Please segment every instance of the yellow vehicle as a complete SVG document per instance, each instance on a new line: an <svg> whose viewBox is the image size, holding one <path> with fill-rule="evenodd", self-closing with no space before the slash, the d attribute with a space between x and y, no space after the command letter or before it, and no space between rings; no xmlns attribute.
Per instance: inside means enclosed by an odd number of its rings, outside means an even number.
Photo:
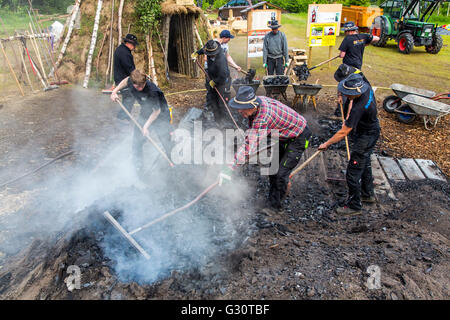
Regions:
<svg viewBox="0 0 450 320"><path fill-rule="evenodd" d="M383 9L376 7L372 7L352 6L348 7L344 6L342 9L342 13L341 22L342 25L347 22L352 21L360 28L370 28L375 17L383 15Z"/></svg>

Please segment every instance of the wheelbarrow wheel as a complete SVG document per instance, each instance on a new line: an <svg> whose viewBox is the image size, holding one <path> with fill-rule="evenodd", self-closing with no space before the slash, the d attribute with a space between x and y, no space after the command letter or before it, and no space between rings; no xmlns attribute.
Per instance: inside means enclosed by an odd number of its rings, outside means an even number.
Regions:
<svg viewBox="0 0 450 320"><path fill-rule="evenodd" d="M391 96L386 97L383 102L383 109L389 113L394 113L397 108L401 106L401 100L398 96L394 95L389 95Z"/></svg>
<svg viewBox="0 0 450 320"><path fill-rule="evenodd" d="M409 124L413 122L415 120L416 116L415 112L411 109L409 105L405 104L401 106L400 106L397 110L401 112L413 113L414 114L396 113L398 121L402 123Z"/></svg>

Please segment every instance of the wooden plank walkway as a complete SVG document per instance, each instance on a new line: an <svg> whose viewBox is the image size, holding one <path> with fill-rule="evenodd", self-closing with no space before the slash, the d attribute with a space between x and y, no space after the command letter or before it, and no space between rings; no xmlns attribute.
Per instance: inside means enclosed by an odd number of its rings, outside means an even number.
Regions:
<svg viewBox="0 0 450 320"><path fill-rule="evenodd" d="M398 162L406 177L410 180L419 180L424 179L426 178L414 160L415 159L398 159Z"/></svg>
<svg viewBox="0 0 450 320"><path fill-rule="evenodd" d="M427 178L432 179L440 180L443 181L447 181L446 177L439 168L433 161L429 160L420 159L416 159L417 164L419 165L421 170L423 171Z"/></svg>

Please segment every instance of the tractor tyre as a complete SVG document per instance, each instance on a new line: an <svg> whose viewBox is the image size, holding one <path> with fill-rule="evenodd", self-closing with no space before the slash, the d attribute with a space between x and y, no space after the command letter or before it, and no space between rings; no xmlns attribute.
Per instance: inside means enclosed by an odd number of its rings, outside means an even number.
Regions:
<svg viewBox="0 0 450 320"><path fill-rule="evenodd" d="M432 40L432 44L428 46L425 46L426 52L433 54L437 54L441 49L443 46L443 40L440 34L434 34Z"/></svg>
<svg viewBox="0 0 450 320"><path fill-rule="evenodd" d="M401 106L402 102L402 101L398 96L394 95L389 95L391 96L386 97L383 102L383 108L386 112L390 113L394 113L397 108Z"/></svg>
<svg viewBox="0 0 450 320"><path fill-rule="evenodd" d="M397 118L399 122L407 124L409 124L413 122L415 120L416 116L415 112L406 104L404 104L397 109L398 111L407 112L411 114L397 113L396 114Z"/></svg>
<svg viewBox="0 0 450 320"><path fill-rule="evenodd" d="M406 54L408 54L413 50L414 46L414 37L409 33L404 33L400 35L398 41L398 48L399 52Z"/></svg>

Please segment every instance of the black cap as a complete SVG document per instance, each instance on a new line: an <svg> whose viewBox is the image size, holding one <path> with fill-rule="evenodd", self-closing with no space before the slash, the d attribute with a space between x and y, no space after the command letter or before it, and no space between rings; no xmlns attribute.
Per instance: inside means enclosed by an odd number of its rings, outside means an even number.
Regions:
<svg viewBox="0 0 450 320"><path fill-rule="evenodd" d="M139 45L138 44L137 37L135 35L131 34L127 34L125 38L123 38L124 43L125 42L128 42L134 45L135 46Z"/></svg>
<svg viewBox="0 0 450 320"><path fill-rule="evenodd" d="M349 21L349 22L344 23L343 27L344 31L353 31L358 30L358 25L357 27L353 21Z"/></svg>
<svg viewBox="0 0 450 320"><path fill-rule="evenodd" d="M334 74L334 77L337 82L339 82L346 78L348 76L358 70L356 68L343 63L343 64L340 65Z"/></svg>

